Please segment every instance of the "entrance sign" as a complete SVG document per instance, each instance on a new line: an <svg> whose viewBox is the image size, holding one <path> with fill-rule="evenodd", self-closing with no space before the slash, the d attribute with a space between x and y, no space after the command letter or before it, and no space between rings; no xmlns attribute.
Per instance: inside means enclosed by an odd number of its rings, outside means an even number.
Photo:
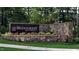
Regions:
<svg viewBox="0 0 79 59"><path fill-rule="evenodd" d="M10 32L15 33L19 33L26 32L24 33L35 32L39 32L39 25L37 24L32 24L20 23L11 23L10 26Z"/></svg>

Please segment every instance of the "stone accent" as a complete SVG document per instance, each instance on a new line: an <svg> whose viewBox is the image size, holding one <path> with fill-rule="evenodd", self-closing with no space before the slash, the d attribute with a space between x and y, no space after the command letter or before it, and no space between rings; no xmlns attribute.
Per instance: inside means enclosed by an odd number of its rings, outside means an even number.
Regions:
<svg viewBox="0 0 79 59"><path fill-rule="evenodd" d="M39 31L42 32L48 32L50 29L49 24L40 24L39 27Z"/></svg>
<svg viewBox="0 0 79 59"><path fill-rule="evenodd" d="M48 24L40 24L39 28L40 32L47 32L51 30L52 31L56 33L56 35L63 35L72 36L72 27L73 29L72 23L68 22L64 22L66 23L60 23Z"/></svg>
<svg viewBox="0 0 79 59"><path fill-rule="evenodd" d="M17 35L13 35L11 36L5 36L4 39L14 40L17 41L33 41L46 42L67 42L65 41L69 38L65 35L61 36L53 35L23 35L25 36L21 35L19 35L15 36Z"/></svg>

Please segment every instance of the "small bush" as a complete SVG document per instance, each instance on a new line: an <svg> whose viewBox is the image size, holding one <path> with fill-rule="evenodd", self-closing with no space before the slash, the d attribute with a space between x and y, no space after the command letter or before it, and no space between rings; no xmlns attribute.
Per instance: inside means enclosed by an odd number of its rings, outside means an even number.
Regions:
<svg viewBox="0 0 79 59"><path fill-rule="evenodd" d="M21 35L25 35L25 33L23 32L21 33L19 34Z"/></svg>
<svg viewBox="0 0 79 59"><path fill-rule="evenodd" d="M3 36L11 36L13 34L9 32L5 32L7 33L3 34Z"/></svg>
<svg viewBox="0 0 79 59"><path fill-rule="evenodd" d="M9 31L8 27L2 26L1 26L0 30L3 35L4 33Z"/></svg>
<svg viewBox="0 0 79 59"><path fill-rule="evenodd" d="M77 38L74 38L74 42L77 43L79 43L79 37L75 37Z"/></svg>
<svg viewBox="0 0 79 59"><path fill-rule="evenodd" d="M50 35L52 33L48 32L47 31L46 35Z"/></svg>
<svg viewBox="0 0 79 59"><path fill-rule="evenodd" d="M39 32L39 34L44 35L46 33L42 32Z"/></svg>
<svg viewBox="0 0 79 59"><path fill-rule="evenodd" d="M52 30L48 31L52 34L55 32Z"/></svg>

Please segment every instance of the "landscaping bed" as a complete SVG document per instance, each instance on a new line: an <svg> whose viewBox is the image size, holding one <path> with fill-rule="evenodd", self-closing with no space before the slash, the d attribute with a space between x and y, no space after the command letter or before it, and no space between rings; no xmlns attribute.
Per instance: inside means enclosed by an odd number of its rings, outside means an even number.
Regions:
<svg viewBox="0 0 79 59"><path fill-rule="evenodd" d="M44 34L46 35L35 35L29 34L31 35L13 35L1 36L5 39L18 41L26 41L24 42L28 41L32 41L33 43L33 41L44 42L67 42L69 38L68 37L67 35L50 35L52 34L48 35Z"/></svg>

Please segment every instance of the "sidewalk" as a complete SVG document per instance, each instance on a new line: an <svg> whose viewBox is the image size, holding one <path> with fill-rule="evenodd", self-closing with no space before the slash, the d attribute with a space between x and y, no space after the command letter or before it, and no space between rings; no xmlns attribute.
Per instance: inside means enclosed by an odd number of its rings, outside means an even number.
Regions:
<svg viewBox="0 0 79 59"><path fill-rule="evenodd" d="M13 48L26 49L32 50L45 51L72 51L79 50L79 49L70 49L58 48L50 48L40 47L28 46L18 45L8 44L4 44L0 43L0 47L8 47Z"/></svg>

